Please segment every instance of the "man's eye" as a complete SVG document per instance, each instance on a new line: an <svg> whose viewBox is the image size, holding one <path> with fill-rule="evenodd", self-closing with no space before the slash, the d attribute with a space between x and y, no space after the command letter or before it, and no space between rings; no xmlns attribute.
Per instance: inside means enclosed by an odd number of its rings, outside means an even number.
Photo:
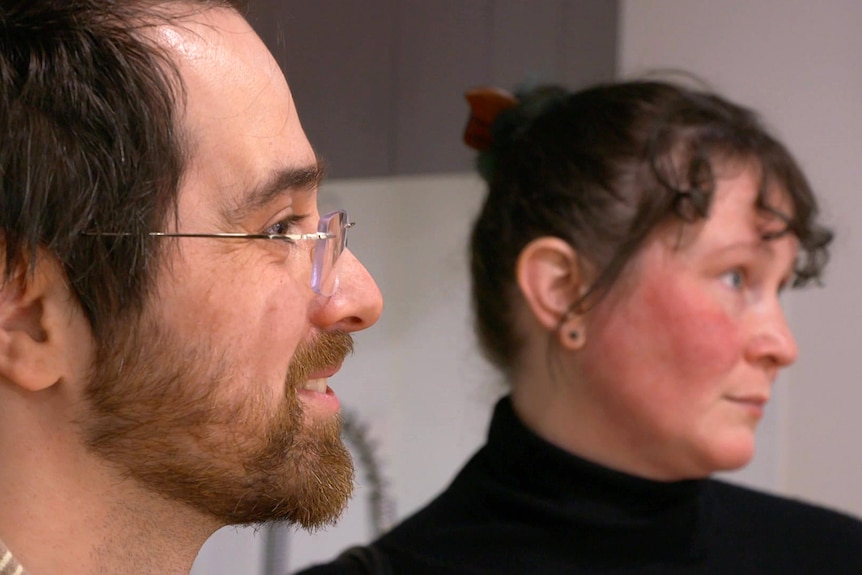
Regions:
<svg viewBox="0 0 862 575"><path fill-rule="evenodd" d="M308 217L304 215L292 215L273 224L263 232L268 235L284 235L292 233L302 221Z"/></svg>

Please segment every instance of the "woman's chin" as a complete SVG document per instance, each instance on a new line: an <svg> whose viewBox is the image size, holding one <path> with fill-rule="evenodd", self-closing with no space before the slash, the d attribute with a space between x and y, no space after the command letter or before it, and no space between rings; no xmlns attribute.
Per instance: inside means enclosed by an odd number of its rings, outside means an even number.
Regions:
<svg viewBox="0 0 862 575"><path fill-rule="evenodd" d="M753 459L755 452L755 444L753 434L749 434L742 437L737 437L715 446L709 455L705 466L709 471L708 475L715 472L731 472L739 470L748 465Z"/></svg>

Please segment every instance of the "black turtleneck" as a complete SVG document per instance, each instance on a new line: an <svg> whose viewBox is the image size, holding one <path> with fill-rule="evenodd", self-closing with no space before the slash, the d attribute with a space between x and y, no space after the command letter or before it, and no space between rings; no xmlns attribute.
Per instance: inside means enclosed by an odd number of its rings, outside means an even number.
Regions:
<svg viewBox="0 0 862 575"><path fill-rule="evenodd" d="M505 574L574 575L587 574L842 575L862 574L862 522L830 510L712 480L658 482L631 476L585 461L544 441L526 428L513 411L509 398L503 398L496 406L486 444L474 455L447 489L431 503L371 545L386 558L394 575ZM350 557L304 571L302 575L366 573Z"/></svg>

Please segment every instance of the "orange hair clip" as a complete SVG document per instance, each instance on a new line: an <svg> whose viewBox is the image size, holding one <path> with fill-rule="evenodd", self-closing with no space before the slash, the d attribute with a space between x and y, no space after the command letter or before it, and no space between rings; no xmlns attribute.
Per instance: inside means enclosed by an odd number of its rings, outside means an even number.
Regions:
<svg viewBox="0 0 862 575"><path fill-rule="evenodd" d="M500 112L518 106L518 100L510 93L502 89L491 87L477 87L466 92L465 97L469 104L471 112L463 137L464 142L470 147L479 151L487 150L493 143L491 131L494 121Z"/></svg>

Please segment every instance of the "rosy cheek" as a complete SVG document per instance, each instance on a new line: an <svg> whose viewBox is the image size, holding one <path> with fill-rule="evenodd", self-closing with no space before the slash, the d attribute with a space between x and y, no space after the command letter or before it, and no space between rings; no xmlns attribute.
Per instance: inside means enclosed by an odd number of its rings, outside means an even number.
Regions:
<svg viewBox="0 0 862 575"><path fill-rule="evenodd" d="M719 375L731 369L741 353L740 337L731 313L711 294L698 285L677 284L660 289L656 286L647 287L644 293L644 307L649 315L647 323L656 327L657 352L661 354L665 350L667 360L671 362L682 377L691 378L693 383L699 380Z"/></svg>

